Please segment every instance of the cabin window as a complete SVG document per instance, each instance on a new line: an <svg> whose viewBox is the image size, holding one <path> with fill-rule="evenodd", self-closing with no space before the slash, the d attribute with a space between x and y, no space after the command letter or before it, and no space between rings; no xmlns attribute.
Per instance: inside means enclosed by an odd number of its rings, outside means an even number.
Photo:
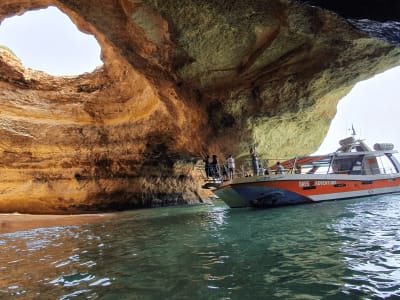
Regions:
<svg viewBox="0 0 400 300"><path fill-rule="evenodd" d="M365 157L363 165L363 174L367 175L380 174L380 172L378 162L376 157L374 156L368 156L370 157Z"/></svg>
<svg viewBox="0 0 400 300"><path fill-rule="evenodd" d="M333 161L332 168L333 173L340 174L344 174L361 175L362 173L362 164L363 156L352 156L350 157L338 157Z"/></svg>
<svg viewBox="0 0 400 300"><path fill-rule="evenodd" d="M384 155L377 158L378 163L380 172L380 174L392 174L397 172L391 161L388 156Z"/></svg>

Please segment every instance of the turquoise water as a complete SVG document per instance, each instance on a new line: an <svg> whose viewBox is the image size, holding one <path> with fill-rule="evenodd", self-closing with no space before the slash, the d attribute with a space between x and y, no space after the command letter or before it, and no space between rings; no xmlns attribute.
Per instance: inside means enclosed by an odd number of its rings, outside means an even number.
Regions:
<svg viewBox="0 0 400 300"><path fill-rule="evenodd" d="M253 209L230 209L220 201L212 205L151 209L120 213L117 218L89 225L46 228L0 235L0 299L27 299L400 299L400 194L342 201L259 210Z"/></svg>

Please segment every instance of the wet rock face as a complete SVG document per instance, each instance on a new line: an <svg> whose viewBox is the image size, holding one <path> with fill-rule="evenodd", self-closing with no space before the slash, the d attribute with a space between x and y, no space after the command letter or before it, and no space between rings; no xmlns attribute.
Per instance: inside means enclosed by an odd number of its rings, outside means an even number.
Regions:
<svg viewBox="0 0 400 300"><path fill-rule="evenodd" d="M355 83L398 64L400 60L399 48L363 33L334 13L293 1L278 0L222 1L218 0L190 1L122 0L118 1L38 0L5 0L0 3L0 19L30 10L54 5L66 13L81 30L95 35L102 48L103 67L92 73L72 78L52 77L44 73L25 70L10 52L0 50L0 106L1 154L0 212L73 213L85 211L114 210L161 205L186 203L202 196L201 182L194 164L202 155L217 153L221 159L232 153L238 160L246 158L249 144L256 144L260 155L283 158L313 152L323 139L336 110L337 101L347 93Z"/></svg>

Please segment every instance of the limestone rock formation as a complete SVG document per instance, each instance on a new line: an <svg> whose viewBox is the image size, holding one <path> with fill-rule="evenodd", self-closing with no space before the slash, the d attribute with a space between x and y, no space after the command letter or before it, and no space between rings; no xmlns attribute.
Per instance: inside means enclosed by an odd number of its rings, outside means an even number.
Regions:
<svg viewBox="0 0 400 300"><path fill-rule="evenodd" d="M125 209L158 205L186 203L201 198L201 183L194 165L205 153L215 153L222 157L232 153L237 159L246 158L249 144L257 144L261 156L284 157L313 152L322 140L335 113L338 100L351 90L355 83L400 63L400 48L370 36L333 12L291 0L250 0L246 1L196 0L104 0L2 0L0 6L0 20L35 9L56 6L70 17L80 30L94 35L101 46L104 66L92 73L74 77L53 77L41 72L24 69L18 59L6 50L0 50L0 173L0 212L69 213Z"/></svg>

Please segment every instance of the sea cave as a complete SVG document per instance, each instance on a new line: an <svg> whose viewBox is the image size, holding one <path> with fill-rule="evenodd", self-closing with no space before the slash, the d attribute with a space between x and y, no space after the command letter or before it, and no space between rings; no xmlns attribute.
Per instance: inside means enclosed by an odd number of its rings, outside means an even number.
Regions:
<svg viewBox="0 0 400 300"><path fill-rule="evenodd" d="M316 151L326 135L340 99L350 92L355 84L400 64L400 8L397 0L373 1L335 1L336 5L324 5L323 1L267 0L227 1L117 0L112 1L76 0L4 0L0 5L0 22L10 17L49 7L55 7L67 15L80 31L94 36L101 47L102 65L93 71L75 76L56 76L24 67L19 58L5 47L0 47L0 156L0 213L73 214L204 202L210 192L202 188L203 182L197 166L206 154L215 154L222 158L230 154L239 159L248 155L248 145L257 145L259 154L271 157L289 157Z"/></svg>

